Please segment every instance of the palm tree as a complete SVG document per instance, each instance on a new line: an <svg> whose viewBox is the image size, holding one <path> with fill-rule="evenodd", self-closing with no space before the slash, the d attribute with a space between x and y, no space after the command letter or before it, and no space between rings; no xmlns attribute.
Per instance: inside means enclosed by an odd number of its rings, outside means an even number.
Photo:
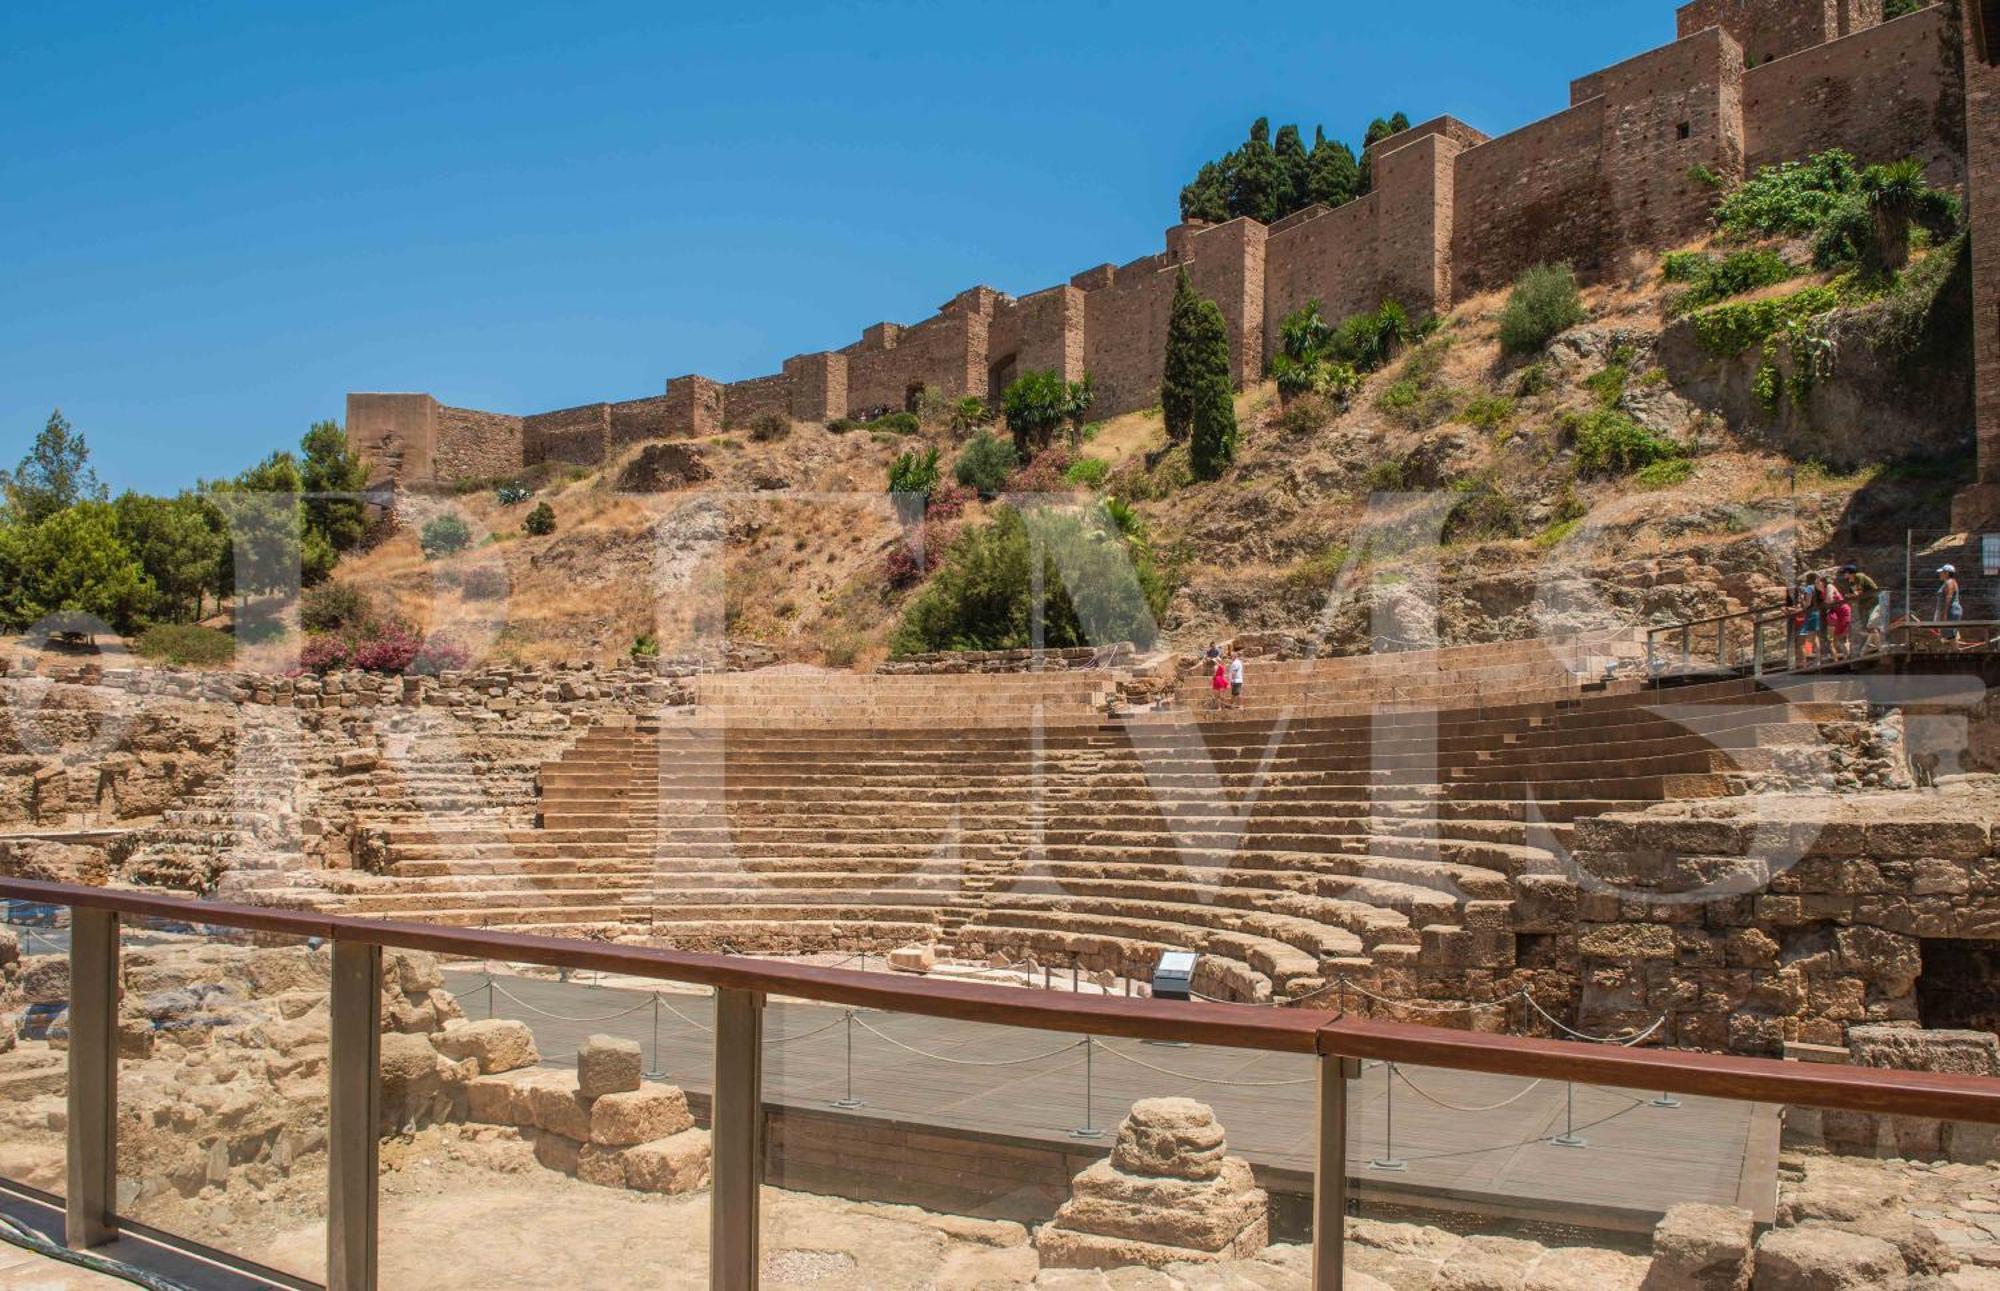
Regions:
<svg viewBox="0 0 2000 1291"><path fill-rule="evenodd" d="M1923 163L1913 158L1871 167L1863 174L1862 187L1874 224L1874 244L1870 251L1871 268L1887 273L1899 272L1908 262L1910 250L1910 228L1928 190Z"/></svg>

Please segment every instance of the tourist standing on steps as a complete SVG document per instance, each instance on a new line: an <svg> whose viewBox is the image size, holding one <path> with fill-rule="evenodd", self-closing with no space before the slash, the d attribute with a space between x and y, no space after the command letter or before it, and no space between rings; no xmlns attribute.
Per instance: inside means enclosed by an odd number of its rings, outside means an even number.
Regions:
<svg viewBox="0 0 2000 1291"><path fill-rule="evenodd" d="M1836 576L1836 584L1845 597L1850 607L1848 635L1845 652L1849 658L1855 657L1857 652L1852 641L1852 625L1855 619L1862 619L1866 634L1862 649L1871 653L1880 647L1882 634L1886 633L1887 608L1878 583L1854 563L1846 563Z"/></svg>
<svg viewBox="0 0 2000 1291"><path fill-rule="evenodd" d="M1815 661L1815 644L1821 629L1820 608L1813 579L1810 575L1802 581L1799 588L1796 614L1799 661L1801 665Z"/></svg>
<svg viewBox="0 0 2000 1291"><path fill-rule="evenodd" d="M1207 665L1213 667L1222 659L1222 652L1218 644L1212 641L1208 646L1204 656Z"/></svg>
<svg viewBox="0 0 2000 1291"><path fill-rule="evenodd" d="M1232 649L1228 665L1228 678L1232 707L1240 707L1244 678L1244 664L1241 656Z"/></svg>
<svg viewBox="0 0 2000 1291"><path fill-rule="evenodd" d="M1220 709L1229 684L1227 678L1225 664L1218 655L1214 662L1211 680L1211 709Z"/></svg>
<svg viewBox="0 0 2000 1291"><path fill-rule="evenodd" d="M1821 642L1823 656L1829 662L1850 656L1852 616L1852 608L1834 580L1825 576L1815 576L1816 590L1823 606Z"/></svg>
<svg viewBox="0 0 2000 1291"><path fill-rule="evenodd" d="M1963 619L1963 610L1958 579L1954 565L1947 563L1939 567L1937 573L1941 580L1935 603L1933 622L1947 625L1940 632L1941 639L1956 642L1959 638L1958 629L1954 625Z"/></svg>

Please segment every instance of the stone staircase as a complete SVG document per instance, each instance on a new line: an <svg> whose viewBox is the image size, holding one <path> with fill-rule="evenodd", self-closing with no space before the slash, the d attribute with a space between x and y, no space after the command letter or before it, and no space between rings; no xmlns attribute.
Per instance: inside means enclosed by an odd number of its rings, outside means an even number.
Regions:
<svg viewBox="0 0 2000 1291"><path fill-rule="evenodd" d="M1838 682L1783 696L1739 680L1640 694L1625 685L1549 696L1544 676L1526 676L1472 708L1386 705L1363 715L1184 714L1180 720L1106 721L1089 686L1074 691L1070 723L1019 724L1026 686L973 687L977 698L951 704L939 685L931 726L914 721L915 689L886 704L874 682L840 722L837 683L821 676L813 719L788 726L769 705L795 682L729 692L752 697L752 721L711 705L688 717L607 721L541 769L538 823L450 821L390 828L382 874L343 898L351 913L594 936L639 936L682 949L780 952L886 950L910 941L944 941L966 956L1000 954L1143 977L1164 948L1203 951L1202 993L1251 1001L1314 992L1333 975L1389 967L1514 968L1513 910L1524 881L1566 883L1566 849L1575 820L1665 800L1735 793L1782 756L1794 763L1814 753L1815 722L1855 715Z"/></svg>

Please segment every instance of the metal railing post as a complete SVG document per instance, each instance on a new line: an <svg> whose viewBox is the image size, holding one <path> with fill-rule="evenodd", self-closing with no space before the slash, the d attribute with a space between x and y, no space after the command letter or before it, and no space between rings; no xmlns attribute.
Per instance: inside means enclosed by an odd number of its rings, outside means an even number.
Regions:
<svg viewBox="0 0 2000 1291"><path fill-rule="evenodd" d="M115 1199L117 1128L117 1007L119 968L119 917L114 911L72 908L68 1038L66 1243L79 1250L108 1242L116 1236Z"/></svg>
<svg viewBox="0 0 2000 1291"><path fill-rule="evenodd" d="M709 1284L712 1291L755 1291L759 1284L759 1190L763 1176L762 1043L764 996L757 992L724 988L716 990L714 1091L711 1118L712 1169Z"/></svg>
<svg viewBox="0 0 2000 1291"><path fill-rule="evenodd" d="M1344 1242L1348 1192L1346 1167L1348 1094L1349 1082L1360 1075L1360 1060L1322 1054L1318 1060L1314 1173L1312 1291L1344 1291Z"/></svg>
<svg viewBox="0 0 2000 1291"><path fill-rule="evenodd" d="M383 967L379 945L336 940L333 945L329 1040L329 1091L327 1253L327 1291L372 1291L378 1284L378 1197L380 1106L380 1017Z"/></svg>
<svg viewBox="0 0 2000 1291"><path fill-rule="evenodd" d="M1752 675L1760 678L1764 673L1764 655L1765 625L1762 619L1753 619Z"/></svg>

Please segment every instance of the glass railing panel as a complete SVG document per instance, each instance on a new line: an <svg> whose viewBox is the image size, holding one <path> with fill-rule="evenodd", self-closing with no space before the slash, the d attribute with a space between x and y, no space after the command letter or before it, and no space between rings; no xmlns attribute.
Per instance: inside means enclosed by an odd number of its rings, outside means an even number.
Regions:
<svg viewBox="0 0 2000 1291"><path fill-rule="evenodd" d="M390 950L385 957L385 984L392 1000L399 987L417 1015L404 1025L393 1002L383 1044L380 1270L384 1286L706 1286L709 1242L709 1121L714 1011L711 993L654 981L497 962L441 962L430 956ZM430 1000L437 1027L414 999Z"/></svg>
<svg viewBox="0 0 2000 1291"><path fill-rule="evenodd" d="M1309 1266L1315 1059L1305 1055L1088 1037L906 1014L802 1003L773 1003L766 1016L767 1185L762 1258L771 1276L813 1268L872 1287L1025 1286L1046 1270L1214 1266L1222 1285L1288 1285Z"/></svg>
<svg viewBox="0 0 2000 1291"><path fill-rule="evenodd" d="M324 1269L329 1015L331 950L322 943L225 927L130 917L121 921L116 1207L119 1216L295 1276L318 1279Z"/></svg>
<svg viewBox="0 0 2000 1291"><path fill-rule="evenodd" d="M67 1097L66 1023L69 1000L69 910L63 907L7 899L0 902L0 1010L0 1178L60 1196L65 1190Z"/></svg>

